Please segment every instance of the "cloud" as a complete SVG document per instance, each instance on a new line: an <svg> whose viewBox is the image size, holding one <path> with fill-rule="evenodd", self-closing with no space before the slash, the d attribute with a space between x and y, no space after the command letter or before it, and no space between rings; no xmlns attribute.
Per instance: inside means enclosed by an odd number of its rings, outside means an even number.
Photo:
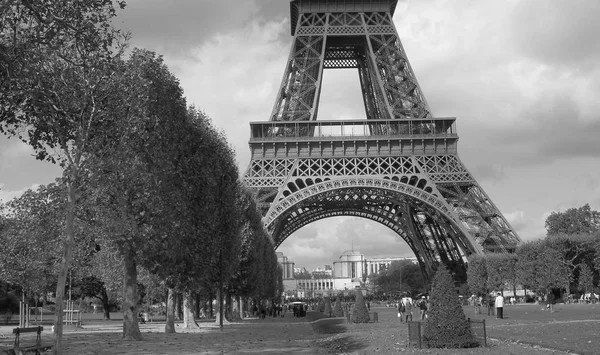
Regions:
<svg viewBox="0 0 600 355"><path fill-rule="evenodd" d="M539 0L529 0L517 2L508 28L515 40L514 45L518 51L538 61L561 67L576 65L583 69L589 66L597 66L597 58L600 53L600 43L597 39L597 35L600 31L600 23L597 18L600 11L600 3L594 0L555 1Z"/></svg>
<svg viewBox="0 0 600 355"><path fill-rule="evenodd" d="M175 1L153 0L128 0L125 10L120 11L116 22L117 26L131 32L133 45L164 53L170 53L184 56L188 53L212 38L217 33L226 33L245 26L249 23L263 19L270 20L274 18L283 19L286 15L287 6L276 0L221 0L217 1L197 0L179 0Z"/></svg>
<svg viewBox="0 0 600 355"><path fill-rule="evenodd" d="M249 137L249 121L268 121L287 59L289 43L280 41L281 34L288 30L289 22L283 19L279 21L254 21L226 33L215 34L202 45L190 51L190 56L184 57L168 54L165 59L175 73L179 77L189 104L194 104L208 114L216 125L224 130L230 143L234 146L240 166L243 170L249 162L249 149L247 144Z"/></svg>
<svg viewBox="0 0 600 355"><path fill-rule="evenodd" d="M9 202L11 200L15 198L19 197L24 193L29 190L37 190L40 186L40 184L33 184L26 188L18 190L8 190L4 189L4 184L0 183L0 204Z"/></svg>
<svg viewBox="0 0 600 355"><path fill-rule="evenodd" d="M62 175L62 169L57 165L52 164L48 162L36 160L33 155L34 151L30 146L16 139L8 139L4 136L0 136L0 182L3 186L3 190L0 194L10 197L14 197L14 193L9 193L9 191L20 192L26 191L28 186L33 186L36 184L43 184L51 182L57 177Z"/></svg>
<svg viewBox="0 0 600 355"><path fill-rule="evenodd" d="M486 2L455 1L423 1L402 3L396 12L395 23L406 51L433 112L438 116L456 116L461 140L459 150L478 166L493 165L542 165L554 160L578 156L599 156L595 142L600 131L600 102L596 99L600 94L600 43L594 38L599 26L593 14L599 3L577 1L573 3L537 1ZM547 51L557 51L570 57L551 57ZM531 21L542 29L528 28ZM578 17L564 14L583 14Z"/></svg>
<svg viewBox="0 0 600 355"><path fill-rule="evenodd" d="M504 216L509 223L515 230L519 230L526 226L527 220L525 217L525 212L521 211L512 211L514 212L506 213Z"/></svg>
<svg viewBox="0 0 600 355"><path fill-rule="evenodd" d="M469 170L473 176L477 179L478 182L488 180L496 182L501 180L505 178L506 174L502 165L492 164L491 163L486 165L478 165L473 168Z"/></svg>

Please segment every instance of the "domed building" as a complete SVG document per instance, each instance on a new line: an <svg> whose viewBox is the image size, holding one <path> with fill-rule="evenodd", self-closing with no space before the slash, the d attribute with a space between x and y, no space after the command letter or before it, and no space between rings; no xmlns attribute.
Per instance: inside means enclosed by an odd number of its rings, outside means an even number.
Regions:
<svg viewBox="0 0 600 355"><path fill-rule="evenodd" d="M285 291L297 297L313 297L319 295L325 295L334 294L339 291L344 291L351 290L359 286L367 279L369 275L376 274L385 269L394 261L407 260L417 263L416 258L398 257L373 257L367 258L361 252L354 250L345 250L337 260L333 262L333 268L330 278L315 277L315 272L310 279L283 279ZM282 254L279 259L281 264L282 259L288 261Z"/></svg>
<svg viewBox="0 0 600 355"><path fill-rule="evenodd" d="M345 250L340 256L338 260L333 262L333 278L339 278L362 279L364 267L365 259L364 255L358 251L352 250Z"/></svg>

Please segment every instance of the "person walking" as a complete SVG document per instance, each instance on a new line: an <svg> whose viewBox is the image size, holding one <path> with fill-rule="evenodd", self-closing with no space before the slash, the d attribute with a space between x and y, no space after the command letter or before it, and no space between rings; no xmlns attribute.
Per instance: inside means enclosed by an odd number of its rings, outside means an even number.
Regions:
<svg viewBox="0 0 600 355"><path fill-rule="evenodd" d="M411 323L413 319L412 316L412 298L408 296L406 296L403 300L404 305L405 309L405 321L408 322L410 318Z"/></svg>
<svg viewBox="0 0 600 355"><path fill-rule="evenodd" d="M503 319L503 311L504 299L499 291L495 300L496 314L496 319Z"/></svg>
<svg viewBox="0 0 600 355"><path fill-rule="evenodd" d="M403 323L404 315L405 311L404 298L401 298L398 303L397 308L398 312L398 316L400 319L401 323Z"/></svg>
<svg viewBox="0 0 600 355"><path fill-rule="evenodd" d="M492 295L488 295L487 297L486 295L486 301L487 311L488 316L494 316L495 314L494 310L495 304L495 300L493 296Z"/></svg>
<svg viewBox="0 0 600 355"><path fill-rule="evenodd" d="M555 298L553 292L550 290L547 295L546 298L547 305L547 309L552 313L554 312L554 307L553 309L555 302Z"/></svg>
<svg viewBox="0 0 600 355"><path fill-rule="evenodd" d="M424 297L423 295L421 299L419 302L420 316L421 320L424 320L426 316L427 310L427 303L425 295Z"/></svg>

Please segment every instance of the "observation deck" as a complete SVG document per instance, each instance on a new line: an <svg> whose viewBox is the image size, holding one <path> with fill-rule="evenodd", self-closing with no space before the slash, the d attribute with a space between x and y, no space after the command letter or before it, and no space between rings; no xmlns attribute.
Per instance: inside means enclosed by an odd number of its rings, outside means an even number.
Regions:
<svg viewBox="0 0 600 355"><path fill-rule="evenodd" d="M291 34L294 35L296 31L296 27L300 14L321 13L347 13L370 12L389 12L393 17L398 0L293 0L290 4Z"/></svg>
<svg viewBox="0 0 600 355"><path fill-rule="evenodd" d="M395 120L328 120L306 121L270 121L250 123L251 135L249 142L252 159L272 158L351 157L414 155L456 154L458 137L456 130L456 118L451 117L443 118L427 118Z"/></svg>

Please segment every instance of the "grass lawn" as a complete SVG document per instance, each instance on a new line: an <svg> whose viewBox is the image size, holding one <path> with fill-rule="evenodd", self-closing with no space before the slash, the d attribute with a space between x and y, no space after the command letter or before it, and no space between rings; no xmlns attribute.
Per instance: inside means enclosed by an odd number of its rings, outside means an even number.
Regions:
<svg viewBox="0 0 600 355"><path fill-rule="evenodd" d="M467 317L486 320L487 335L489 340L487 348L453 349L418 349L408 346L406 325L400 323L394 308L374 308L370 310L379 312L379 323L357 324L333 324L323 329L324 322L313 330L328 337L317 340L326 354L397 354L418 353L452 355L469 354L502 355L506 354L519 355L537 354L542 355L575 353L580 355L589 354L600 354L600 305L557 305L554 312L542 311L540 307L532 304L505 307L505 319L500 319L482 314L475 315L472 308L464 307ZM414 320L417 313L413 312Z"/></svg>
<svg viewBox="0 0 600 355"><path fill-rule="evenodd" d="M505 307L505 319L500 320L484 315L475 315L472 309L466 307L465 312L468 317L486 320L488 336L492 338L504 339L556 349L574 352L578 354L600 354L600 304L563 304L555 305L553 313L543 309L538 305L526 304Z"/></svg>

